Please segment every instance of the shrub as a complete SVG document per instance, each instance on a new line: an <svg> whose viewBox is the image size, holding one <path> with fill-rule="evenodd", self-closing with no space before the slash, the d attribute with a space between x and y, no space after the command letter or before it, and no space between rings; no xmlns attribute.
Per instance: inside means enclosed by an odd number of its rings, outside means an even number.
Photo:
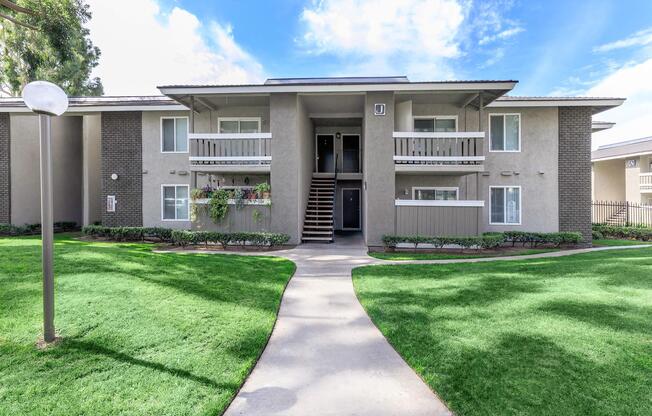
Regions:
<svg viewBox="0 0 652 416"><path fill-rule="evenodd" d="M600 232L605 238L626 239L631 239L645 241L652 241L652 228L633 227L629 227L606 225L593 225L593 232Z"/></svg>
<svg viewBox="0 0 652 416"><path fill-rule="evenodd" d="M193 243L194 243L194 236L193 232L185 230L173 230L171 233L172 242L177 245L182 246L180 247L185 247Z"/></svg>
<svg viewBox="0 0 652 416"><path fill-rule="evenodd" d="M442 248L447 245L458 245L464 249L477 248L489 249L498 247L502 245L504 241L504 236L500 233L480 236L462 237L430 236L408 236L384 235L382 239L383 243L386 248L396 248L398 244L410 244L415 249L421 244L430 244L437 248Z"/></svg>
<svg viewBox="0 0 652 416"><path fill-rule="evenodd" d="M172 235L172 229L159 227L147 227L143 229L143 238L150 238L156 239L161 242L171 242L172 238L171 233Z"/></svg>

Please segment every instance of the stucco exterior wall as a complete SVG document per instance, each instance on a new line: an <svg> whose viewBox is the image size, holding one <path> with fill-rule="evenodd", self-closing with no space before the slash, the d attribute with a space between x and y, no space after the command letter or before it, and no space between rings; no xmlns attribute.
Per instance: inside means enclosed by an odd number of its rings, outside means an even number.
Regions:
<svg viewBox="0 0 652 416"><path fill-rule="evenodd" d="M485 110L482 119L482 131L487 132L485 143L485 172L480 175L479 199L485 200L485 206L482 211L483 231L523 230L545 232L555 232L559 230L558 158L559 146L559 125L557 108L491 108ZM488 124L490 115L496 113L521 113L521 152L489 152ZM490 186L521 186L521 225L489 225L489 215L490 211L489 194Z"/></svg>
<svg viewBox="0 0 652 416"><path fill-rule="evenodd" d="M636 165L630 166L625 165L624 173L625 181L625 200L630 202L637 203L642 203L640 188L641 161L639 157L637 157L632 159Z"/></svg>
<svg viewBox="0 0 652 416"><path fill-rule="evenodd" d="M626 185L625 176L625 162L621 159L593 162L593 200L604 201L624 201Z"/></svg>
<svg viewBox="0 0 652 416"><path fill-rule="evenodd" d="M40 223L40 193L39 130L38 117L30 114L11 114L10 119L11 157L13 161L11 165L11 223L18 225ZM81 196L82 186L82 118L78 116L52 117L51 125L53 164L53 208L55 221L72 221L82 224Z"/></svg>
<svg viewBox="0 0 652 416"><path fill-rule="evenodd" d="M303 215L299 199L304 190L302 186L300 167L300 157L304 156L299 145L300 137L299 120L300 116L299 101L296 94L283 94L270 95L270 129L272 136L271 186L273 196L271 229L275 232L287 233L290 237L289 244L298 244L300 240L300 233Z"/></svg>
<svg viewBox="0 0 652 416"><path fill-rule="evenodd" d="M302 231L305 214L309 198L309 194L314 166L315 140L313 123L309 117L307 110L302 100L299 100L298 107L298 147L299 155L298 166L299 170L298 175L299 182L298 187L299 192L298 199L299 203L298 212L298 221Z"/></svg>
<svg viewBox="0 0 652 416"><path fill-rule="evenodd" d="M143 225L147 227L153 227L157 226L180 229L191 229L191 221L162 220L162 185L191 185L191 178L188 152L178 153L162 153L161 148L161 117L188 117L189 111L167 111L165 112L143 112L142 118L143 190L142 198L143 210ZM196 117L196 132L203 122L208 128L208 113L203 113Z"/></svg>
<svg viewBox="0 0 652 416"><path fill-rule="evenodd" d="M394 233L395 213L394 201L395 193L395 175L393 158L394 142L392 135L394 127L394 92L371 92L366 95L364 118L365 143L363 157L363 198L366 215L363 215L363 225L365 240L368 246L382 246L382 235ZM374 106L378 103L384 103L386 107L386 115L382 116L374 115Z"/></svg>

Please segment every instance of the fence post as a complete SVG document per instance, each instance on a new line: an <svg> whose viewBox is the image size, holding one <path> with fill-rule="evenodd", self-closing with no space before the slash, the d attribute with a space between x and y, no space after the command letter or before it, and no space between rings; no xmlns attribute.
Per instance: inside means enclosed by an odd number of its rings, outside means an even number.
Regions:
<svg viewBox="0 0 652 416"><path fill-rule="evenodd" d="M625 227L630 225L629 206L629 201L625 201L626 217Z"/></svg>

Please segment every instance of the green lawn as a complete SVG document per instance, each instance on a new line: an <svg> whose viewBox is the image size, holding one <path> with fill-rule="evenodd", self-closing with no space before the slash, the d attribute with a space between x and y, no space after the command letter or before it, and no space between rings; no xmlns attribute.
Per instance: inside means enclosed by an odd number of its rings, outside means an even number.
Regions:
<svg viewBox="0 0 652 416"><path fill-rule="evenodd" d="M403 357L443 399L457 415L651 415L652 408L652 248L583 254L559 258L469 264L372 266L355 269L353 275L357 294L371 318Z"/></svg>
<svg viewBox="0 0 652 416"><path fill-rule="evenodd" d="M630 240L610 239L597 239L593 241L593 246L622 246L639 245L652 244L652 241L645 242L647 241Z"/></svg>
<svg viewBox="0 0 652 416"><path fill-rule="evenodd" d="M36 238L0 238L0 415L154 415L219 414L228 404L259 356L272 329L283 290L295 267L290 261L275 258L228 255L153 253L150 245L80 242L68 236L58 236L56 242L55 270L56 276L56 328L64 340L58 345L39 352L34 344L41 333L42 301L40 266L40 240Z"/></svg>
<svg viewBox="0 0 652 416"><path fill-rule="evenodd" d="M475 253L471 252L463 253L458 253L442 252L438 253L400 252L369 252L370 256L378 259L399 261L414 260L436 260L459 259L498 257L517 256L537 254L558 251L559 249L550 248L534 249L526 249L521 250L493 253Z"/></svg>

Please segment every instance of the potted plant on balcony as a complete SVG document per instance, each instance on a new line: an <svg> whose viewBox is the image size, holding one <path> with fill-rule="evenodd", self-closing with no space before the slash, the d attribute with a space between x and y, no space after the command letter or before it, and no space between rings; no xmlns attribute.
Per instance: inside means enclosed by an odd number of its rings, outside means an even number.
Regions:
<svg viewBox="0 0 652 416"><path fill-rule="evenodd" d="M256 193L260 199L270 199L270 195L271 189L270 185L266 182L264 182L256 185L254 189Z"/></svg>

